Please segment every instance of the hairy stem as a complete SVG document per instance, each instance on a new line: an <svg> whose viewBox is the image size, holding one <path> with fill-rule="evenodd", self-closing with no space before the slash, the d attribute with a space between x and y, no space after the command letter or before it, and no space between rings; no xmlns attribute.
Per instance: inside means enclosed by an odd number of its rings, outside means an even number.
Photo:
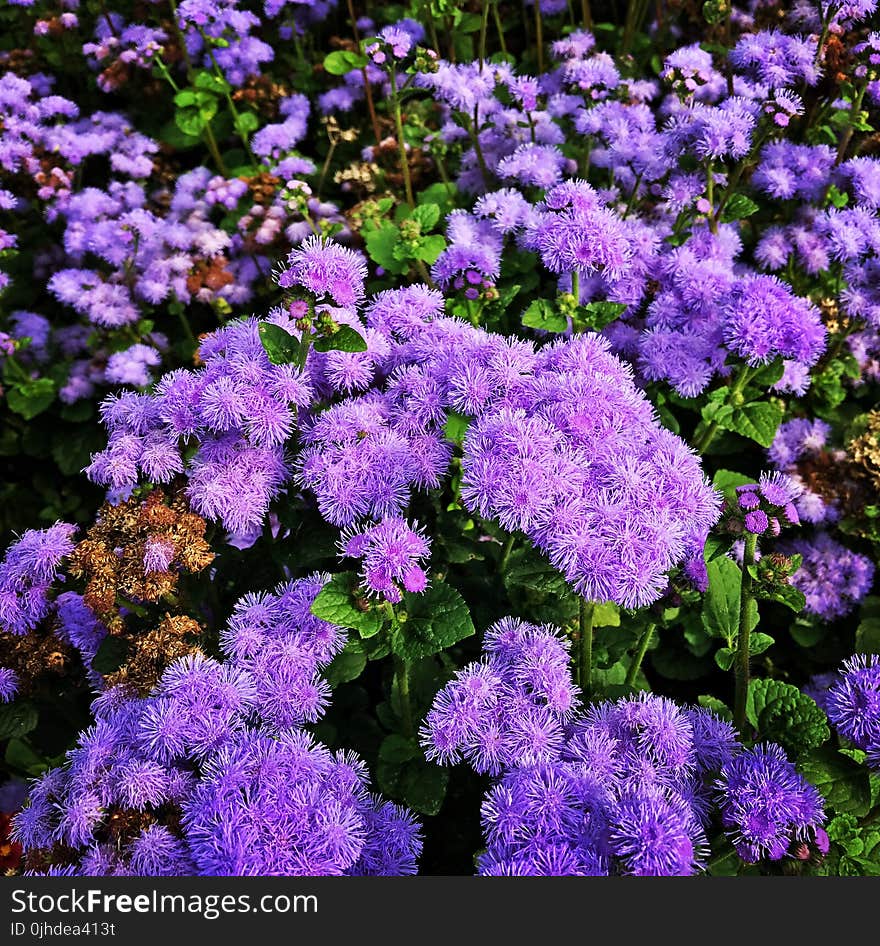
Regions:
<svg viewBox="0 0 880 946"><path fill-rule="evenodd" d="M734 669L735 679L734 722L740 733L744 732L746 721L746 707L750 675L750 618L753 580L749 570L755 561L757 546L757 536L751 533L746 533L743 557L739 627Z"/></svg>
<svg viewBox="0 0 880 946"><path fill-rule="evenodd" d="M404 735L411 738L415 734L409 684L409 666L407 662L398 656L394 657L394 677L398 694L401 722Z"/></svg>
<svg viewBox="0 0 880 946"><path fill-rule="evenodd" d="M543 75L544 69L543 29L542 18L539 0L534 0L533 4L536 36L537 64L538 73Z"/></svg>
<svg viewBox="0 0 880 946"><path fill-rule="evenodd" d="M637 648L627 672L625 680L625 684L629 686L633 686L640 670L641 666L650 644L655 628L655 623L649 623L644 630L639 640Z"/></svg>
<svg viewBox="0 0 880 946"><path fill-rule="evenodd" d="M594 603L582 597L579 603L579 634L577 654L578 680L582 691L585 697L589 698L592 688L592 662Z"/></svg>
<svg viewBox="0 0 880 946"><path fill-rule="evenodd" d="M503 575L507 568L511 554L513 550L516 538L515 533L511 533L504 545L501 558L499 564L499 573Z"/></svg>
<svg viewBox="0 0 880 946"><path fill-rule="evenodd" d="M504 29L498 7L498 2L495 0L491 4L492 8L493 18L498 36L501 52L506 56L508 52L504 35Z"/></svg>
<svg viewBox="0 0 880 946"><path fill-rule="evenodd" d="M392 96L392 106L395 122L396 134L407 203L410 208L414 208L415 204L408 160L405 145L403 124L397 83L396 70L392 67L389 72Z"/></svg>

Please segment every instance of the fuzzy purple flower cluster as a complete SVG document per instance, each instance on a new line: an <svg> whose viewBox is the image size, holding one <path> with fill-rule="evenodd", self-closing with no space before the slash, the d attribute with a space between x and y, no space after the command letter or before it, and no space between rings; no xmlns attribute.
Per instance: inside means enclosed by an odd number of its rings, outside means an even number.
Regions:
<svg viewBox="0 0 880 946"><path fill-rule="evenodd" d="M93 704L94 724L83 733L64 766L49 771L32 786L28 804L15 819L15 836L28 852L64 844L63 872L85 875L301 875L363 873L414 873L421 844L418 825L407 811L370 794L364 765L354 754L329 752L299 725L321 717L329 691L317 673L343 645L342 631L312 616L309 609L325 578L318 576L280 587L274 595L249 596L240 602L223 636L225 663L194 654L170 665L149 697L133 697L122 686L105 691ZM128 819L140 826L133 832L115 837L114 826Z"/></svg>
<svg viewBox="0 0 880 946"><path fill-rule="evenodd" d="M481 812L487 850L478 858L481 875L545 875L572 874L689 875L704 867L708 850L706 831L716 809L740 856L748 861L779 860L802 842L827 850L822 803L817 791L806 783L776 744L743 749L730 725L706 710L681 708L666 698L646 694L594 705L578 715L564 644L552 628L538 628L508 618L487 631L484 661L466 667L437 695L421 735L428 756L449 764L464 758L478 771L500 776L485 796Z"/></svg>

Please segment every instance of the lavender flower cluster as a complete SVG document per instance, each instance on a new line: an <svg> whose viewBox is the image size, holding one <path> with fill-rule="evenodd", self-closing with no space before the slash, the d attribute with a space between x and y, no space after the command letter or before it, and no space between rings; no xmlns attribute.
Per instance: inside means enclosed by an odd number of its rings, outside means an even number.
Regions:
<svg viewBox="0 0 880 946"><path fill-rule="evenodd" d="M414 873L421 845L418 825L410 813L369 793L366 769L356 754L328 751L300 726L305 720L317 721L326 706L329 689L318 673L345 644L341 630L312 616L309 609L327 576L315 576L279 587L274 594L250 595L239 603L223 635L224 662L193 654L170 666L151 695L137 698L121 686L107 690L93 703L94 724L81 735L65 764L44 774L30 790L28 804L15 819L14 834L37 871L81 875L314 875Z"/></svg>
<svg viewBox="0 0 880 946"><path fill-rule="evenodd" d="M666 698L646 694L591 706L579 713L564 646L555 629L507 619L487 630L483 661L466 667L438 694L421 735L428 755L448 764L465 758L476 770L499 776L484 798L481 815L487 850L479 857L479 873L486 875L690 875L705 867L708 848L706 831L715 810L739 855L748 863L793 856L803 843L827 852L822 801L817 791L800 776L781 748L773 743L744 749L731 726L707 710L682 708Z"/></svg>

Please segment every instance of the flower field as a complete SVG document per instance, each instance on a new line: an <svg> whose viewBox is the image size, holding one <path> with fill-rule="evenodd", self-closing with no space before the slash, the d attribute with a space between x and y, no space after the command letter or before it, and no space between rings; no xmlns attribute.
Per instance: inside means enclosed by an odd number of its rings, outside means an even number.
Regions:
<svg viewBox="0 0 880 946"><path fill-rule="evenodd" d="M880 367L880 18L876 0L706 0L409 0L1 0L0 5L0 871L11 876L633 875L880 875Z"/></svg>

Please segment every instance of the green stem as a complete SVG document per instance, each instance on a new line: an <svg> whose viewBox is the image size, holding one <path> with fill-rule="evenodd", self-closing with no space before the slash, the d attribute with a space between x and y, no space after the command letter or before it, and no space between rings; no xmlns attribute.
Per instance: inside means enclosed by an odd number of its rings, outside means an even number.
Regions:
<svg viewBox="0 0 880 946"><path fill-rule="evenodd" d="M198 347L198 342L193 332L184 308L182 303L178 311L178 316L186 337L192 348L194 353Z"/></svg>
<svg viewBox="0 0 880 946"><path fill-rule="evenodd" d="M533 4L536 36L537 61L538 75L543 74L544 70L543 30L542 17L538 0L534 0Z"/></svg>
<svg viewBox="0 0 880 946"><path fill-rule="evenodd" d="M578 678L581 689L585 697L589 698L592 688L592 659L593 635L594 603L582 597L579 602L579 619L578 662Z"/></svg>
<svg viewBox="0 0 880 946"><path fill-rule="evenodd" d="M479 44L479 60L480 72L483 69L486 58L486 46L489 10L491 0L482 0L482 5L480 29Z"/></svg>
<svg viewBox="0 0 880 946"><path fill-rule="evenodd" d="M632 210L636 200L644 172L640 172L637 176L635 180L632 192L628 200L623 216L625 218L629 215Z"/></svg>
<svg viewBox="0 0 880 946"><path fill-rule="evenodd" d="M708 216L710 229L713 234L717 234L718 230L718 220L715 214L714 201L714 178L712 161L707 165L706 178L707 198L709 205L709 214Z"/></svg>
<svg viewBox="0 0 880 946"><path fill-rule="evenodd" d="M693 446L696 452L701 454L705 452L714 439L719 429L718 422L712 421L705 428L700 436L695 439ZM727 403L740 393L754 374L754 370L744 366L737 379L728 394Z"/></svg>
<svg viewBox="0 0 880 946"><path fill-rule="evenodd" d="M193 68L191 59L187 48L184 34L179 24L176 0L169 0L172 16L172 20L175 32L184 60L186 68L187 76L191 80L193 73Z"/></svg>
<svg viewBox="0 0 880 946"><path fill-rule="evenodd" d="M516 538L515 533L511 533L504 545L501 558L499 564L499 573L503 575L507 568L511 554L513 550Z"/></svg>
<svg viewBox="0 0 880 946"><path fill-rule="evenodd" d="M850 110L847 126L840 140L835 163L837 165L841 164L845 158L848 147L854 133L854 119L856 119L861 111L863 102L867 88L867 83L864 83L857 94Z"/></svg>
<svg viewBox="0 0 880 946"><path fill-rule="evenodd" d="M571 293L574 299L574 303L576 307L580 305L580 271L576 269L572 271L571 278Z"/></svg>
<svg viewBox="0 0 880 946"><path fill-rule="evenodd" d="M23 383L30 383L33 379L27 373L23 367L19 364L14 355L8 355L3 363L5 368L10 371Z"/></svg>
<svg viewBox="0 0 880 946"><path fill-rule="evenodd" d="M398 656L394 656L394 676L399 700L401 721L404 735L411 739L415 734L409 684L409 666L407 662Z"/></svg>
<svg viewBox="0 0 880 946"><path fill-rule="evenodd" d="M224 177L228 176L228 171L219 150L216 139L209 123L206 123L204 130L205 141L209 151L219 171Z"/></svg>
<svg viewBox="0 0 880 946"><path fill-rule="evenodd" d="M214 69L215 76L222 82L224 90L224 96L233 119L234 126L250 162L254 169L258 168L258 162L251 148L247 135L241 130L239 113L230 92L230 87L217 61L209 38L201 29L200 31Z"/></svg>
<svg viewBox="0 0 880 946"><path fill-rule="evenodd" d="M590 0L582 0L581 4L582 14L582 22L584 30L592 30L593 25L593 21L591 9Z"/></svg>
<svg viewBox="0 0 880 946"><path fill-rule="evenodd" d="M627 672L625 680L625 684L629 686L634 686L635 682L651 641L655 628L655 624L649 623L644 630L639 640L638 646Z"/></svg>
<svg viewBox="0 0 880 946"><path fill-rule="evenodd" d="M394 115L401 170L404 180L404 184L407 203L411 209L415 207L415 203L410 175L410 171L405 146L403 124L397 84L396 71L393 66L389 71L392 99L392 107Z"/></svg>
<svg viewBox="0 0 880 946"><path fill-rule="evenodd" d="M504 35L504 29L498 8L497 0L494 0L491 4L495 26L498 36L501 52L506 56L508 53Z"/></svg>
<svg viewBox="0 0 880 946"><path fill-rule="evenodd" d="M490 187L490 178L487 164L482 149L479 137L479 107L477 104L474 108L471 136L474 146L484 186L488 190Z"/></svg>
<svg viewBox="0 0 880 946"><path fill-rule="evenodd" d="M746 722L746 705L749 686L750 664L750 623L753 580L749 570L755 561L757 546L757 535L746 532L743 558L739 625L735 663L735 681L734 722L740 733L744 733Z"/></svg>
<svg viewBox="0 0 880 946"><path fill-rule="evenodd" d="M361 69L364 85L364 93L372 128L377 145L381 143L381 132L375 109L371 85L366 66ZM353 34L357 48L361 51L361 44L359 32L357 26L357 19L353 6L353 0L346 0ZM430 16L430 2L426 6ZM434 32L433 18L431 21L432 32Z"/></svg>

